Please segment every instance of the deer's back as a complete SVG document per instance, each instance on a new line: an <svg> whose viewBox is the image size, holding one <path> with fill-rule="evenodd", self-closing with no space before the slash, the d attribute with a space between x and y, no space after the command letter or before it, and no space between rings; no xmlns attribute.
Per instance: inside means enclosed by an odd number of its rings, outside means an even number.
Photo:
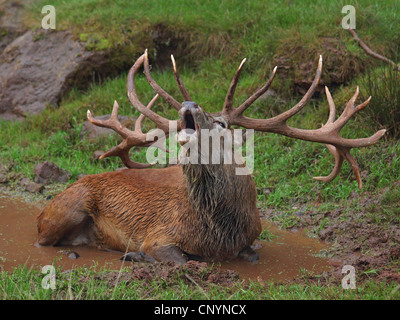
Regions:
<svg viewBox="0 0 400 320"><path fill-rule="evenodd" d="M126 169L118 171L85 176L70 186L63 197L69 194L76 196L77 192L85 197L81 202L97 227L97 236L99 243L113 249L125 249L129 241L131 248L137 250L143 242L152 232L169 234L167 229L177 224L178 216L182 211L182 195L184 183L181 166L176 166L159 169ZM74 201L66 201L72 203Z"/></svg>

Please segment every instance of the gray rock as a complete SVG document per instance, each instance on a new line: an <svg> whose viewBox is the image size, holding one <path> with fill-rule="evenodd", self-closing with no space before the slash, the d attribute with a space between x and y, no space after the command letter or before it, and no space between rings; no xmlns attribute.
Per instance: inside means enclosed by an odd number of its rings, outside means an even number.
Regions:
<svg viewBox="0 0 400 320"><path fill-rule="evenodd" d="M94 160L99 160L100 157L104 152L100 150L97 150L93 152L92 157Z"/></svg>
<svg viewBox="0 0 400 320"><path fill-rule="evenodd" d="M86 176L86 174L80 174L77 176L77 180L78 180Z"/></svg>
<svg viewBox="0 0 400 320"><path fill-rule="evenodd" d="M276 91L270 88L266 91L266 92L259 97L260 100L266 100L272 97L275 97L276 95Z"/></svg>
<svg viewBox="0 0 400 320"><path fill-rule="evenodd" d="M35 178L34 179L36 183L44 184L45 185L54 182L66 183L69 179L71 177L71 173L68 171L60 168L55 164L51 162L46 161L37 165L36 166L34 170L35 174Z"/></svg>
<svg viewBox="0 0 400 320"><path fill-rule="evenodd" d="M18 183L19 186L24 187L25 187L31 182L29 178L25 177L25 178L20 179Z"/></svg>
<svg viewBox="0 0 400 320"><path fill-rule="evenodd" d="M34 182L30 182L26 185L26 189L28 192L35 193L40 193L44 188L45 187L41 184L39 184Z"/></svg>
<svg viewBox="0 0 400 320"><path fill-rule="evenodd" d="M85 139L93 140L97 138L107 136L111 134L115 134L115 132L111 129L106 128L93 125L90 121L86 120L85 120L82 127L80 135L81 139L87 138ZM134 123L135 119L125 116L118 116L118 118L122 125L126 126L127 127L131 127ZM106 120L110 118L110 115L102 115L100 116L96 116L95 119L102 120Z"/></svg>
<svg viewBox="0 0 400 320"><path fill-rule="evenodd" d="M74 84L80 87L87 86L95 70L101 70L109 62L108 53L101 51L86 51L83 43L74 40L69 32L38 29L34 31L28 31L8 44L0 56L0 118L13 119L23 118L28 114L38 114L49 105L56 105L67 90Z"/></svg>
<svg viewBox="0 0 400 320"><path fill-rule="evenodd" d="M67 257L74 260L79 258L81 256L76 252L71 252L67 255L69 256Z"/></svg>

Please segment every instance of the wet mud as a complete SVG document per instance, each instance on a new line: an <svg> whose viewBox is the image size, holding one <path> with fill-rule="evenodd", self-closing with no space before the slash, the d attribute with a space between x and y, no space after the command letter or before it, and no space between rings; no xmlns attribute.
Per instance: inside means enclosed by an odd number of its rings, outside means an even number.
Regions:
<svg viewBox="0 0 400 320"><path fill-rule="evenodd" d="M40 211L43 205L24 202L22 199L11 198L4 194L0 194L0 268L6 271L10 271L19 265L26 265L28 268L54 264L64 269L69 269L75 267L82 266L91 267L95 266L119 269L121 264L119 260L121 253L117 252L107 252L84 246L68 247L59 246L55 247L37 247L34 245L37 238L37 234L35 217ZM80 256L74 255L74 253Z"/></svg>
<svg viewBox="0 0 400 320"><path fill-rule="evenodd" d="M353 193L346 202L342 202L326 210L319 208L318 202L311 206L298 207L296 214L296 225L294 229L306 228L313 231L316 237L330 245L325 253L329 258L329 263L332 267L329 278L323 280L328 283L334 279L340 282L343 277L342 268L346 265L354 266L357 276L357 281L361 282L372 278L389 282L394 281L400 283L400 230L399 225L400 191L400 181L396 181L391 188L385 188L377 192L365 192L361 194ZM262 211L263 216L267 219L272 219L280 216L284 216L288 213L274 209ZM321 283L321 277L315 277L315 280Z"/></svg>
<svg viewBox="0 0 400 320"><path fill-rule="evenodd" d="M9 271L20 265L26 265L28 269L50 264L55 264L65 270L80 266L91 267L106 267L112 270L117 270L121 269L120 252L103 251L96 248L84 246L54 247L38 247L34 245L37 235L35 218L45 204L27 203L21 199L11 198L4 194L0 194L0 268L4 270ZM260 258L258 262L252 263L239 260L229 261L218 264L222 273L215 272L209 275L210 279L219 282L225 277L230 279L236 274L242 279L262 280L266 281L271 280L285 281L290 280L301 275L303 269L317 273L329 270L330 266L327 259L316 257L317 253L328 246L321 241L307 237L303 232L291 232L282 230L270 223L264 222L263 229L267 229L273 236L270 241L262 240L256 240L254 247ZM160 274L164 274L179 266L163 262L159 267L143 264L134 267L134 272L140 278L153 273L152 270L164 270ZM130 265L126 261L124 265ZM191 264L198 266L195 262Z"/></svg>
<svg viewBox="0 0 400 320"><path fill-rule="evenodd" d="M320 252L328 248L327 244L317 239L310 238L302 231L291 232L281 229L269 222L263 221L263 230L267 229L274 237L270 240L256 240L254 246L255 250L259 255L259 261L252 263L246 263L240 260L225 262L221 265L222 269L229 269L237 271L242 279L262 280L266 281L270 280L283 281L289 281L301 275L305 270L309 273L318 274L330 270L329 259L318 257Z"/></svg>

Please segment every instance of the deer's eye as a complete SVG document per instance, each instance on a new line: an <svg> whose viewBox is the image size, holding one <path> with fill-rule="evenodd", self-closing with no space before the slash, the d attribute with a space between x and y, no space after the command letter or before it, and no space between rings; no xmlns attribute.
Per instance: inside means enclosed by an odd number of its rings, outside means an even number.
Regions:
<svg viewBox="0 0 400 320"><path fill-rule="evenodd" d="M225 125L225 124L219 121L217 121L213 122L219 125L223 128L227 127Z"/></svg>

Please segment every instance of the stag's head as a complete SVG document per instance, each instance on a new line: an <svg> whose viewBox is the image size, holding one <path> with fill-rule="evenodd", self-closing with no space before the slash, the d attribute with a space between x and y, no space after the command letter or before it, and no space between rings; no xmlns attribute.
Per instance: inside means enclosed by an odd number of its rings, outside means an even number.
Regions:
<svg viewBox="0 0 400 320"><path fill-rule="evenodd" d="M177 139L182 148L180 162L184 164L192 163L196 164L200 163L205 164L209 164L234 163L234 158L232 157L233 143L240 144L241 141L235 141L233 132L229 127L224 117L205 112L196 102L190 101L186 101L182 103L182 108L179 110L180 124L181 129L177 135Z"/></svg>
<svg viewBox="0 0 400 320"><path fill-rule="evenodd" d="M191 140L200 141L203 133L209 131L214 131L219 133L225 131L230 132L228 125L224 118L222 116L218 116L205 112L196 102L190 101L186 101L182 103L182 107L179 111L180 122L181 126L181 130L178 136L178 140L181 145L183 145Z"/></svg>

